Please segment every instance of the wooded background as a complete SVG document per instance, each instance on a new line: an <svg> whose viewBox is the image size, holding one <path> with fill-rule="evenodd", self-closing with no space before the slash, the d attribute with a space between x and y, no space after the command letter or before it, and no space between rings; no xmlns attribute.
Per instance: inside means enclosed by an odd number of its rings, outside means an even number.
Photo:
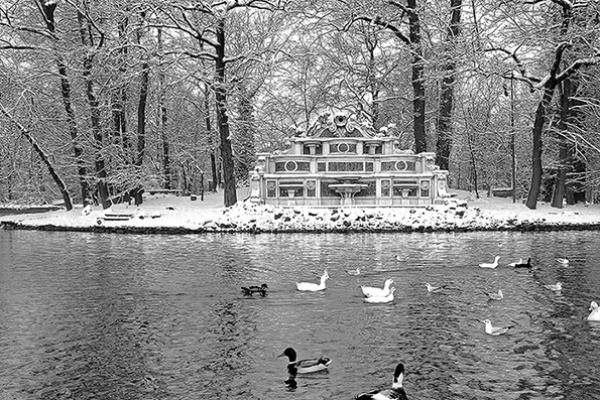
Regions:
<svg viewBox="0 0 600 400"><path fill-rule="evenodd" d="M222 187L226 207L237 201L235 188L246 183L257 152L284 149L290 136L305 129L330 107L354 112L377 129L393 128L404 148L437 153L437 165L450 171L450 187L474 191L478 196L499 187L512 187L514 166L515 197L534 209L539 200L550 201L557 207L577 201L598 201L600 154L600 81L598 77L600 13L599 1L539 0L385 0L260 1L256 0L192 1L172 0L5 0L0 3L0 202L42 202L62 197L68 210L74 202L95 201L105 206L131 198L140 204L143 190L158 187L191 193Z"/></svg>

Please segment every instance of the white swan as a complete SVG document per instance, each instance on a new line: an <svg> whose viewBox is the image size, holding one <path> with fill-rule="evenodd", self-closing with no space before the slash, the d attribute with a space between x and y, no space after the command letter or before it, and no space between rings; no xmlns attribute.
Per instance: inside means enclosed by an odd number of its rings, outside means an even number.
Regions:
<svg viewBox="0 0 600 400"><path fill-rule="evenodd" d="M494 269L498 266L498 262L500 258L500 256L496 256L494 262L492 263L483 263L479 264L479 267L483 268L487 268Z"/></svg>
<svg viewBox="0 0 600 400"><path fill-rule="evenodd" d="M323 275L321 276L319 285L317 284L309 282L300 282L296 283L297 289L297 290L302 291L318 291L326 289L326 285L325 283L329 276L326 270L325 270Z"/></svg>
<svg viewBox="0 0 600 400"><path fill-rule="evenodd" d="M600 310L598 304L594 301L592 301L589 309L591 312L587 318L588 321L600 321Z"/></svg>
<svg viewBox="0 0 600 400"><path fill-rule="evenodd" d="M395 282L391 279L387 279L384 284L384 285L383 289L374 287L360 286L362 291L363 295L367 297L384 297L390 294L390 286Z"/></svg>
<svg viewBox="0 0 600 400"><path fill-rule="evenodd" d="M393 294L395 290L395 287L391 287L391 288L388 295L384 296L372 296L364 298L364 301L370 303L386 303L391 302L395 299Z"/></svg>

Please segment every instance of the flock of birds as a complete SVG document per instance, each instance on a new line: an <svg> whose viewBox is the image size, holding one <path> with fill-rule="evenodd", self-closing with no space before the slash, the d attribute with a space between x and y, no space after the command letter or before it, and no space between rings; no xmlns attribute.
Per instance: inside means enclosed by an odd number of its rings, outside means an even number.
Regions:
<svg viewBox="0 0 600 400"><path fill-rule="evenodd" d="M286 383L295 383L296 374L306 374L326 370L332 362L331 358L323 357L309 359L297 360L297 355L295 350L289 346L279 357L288 357L287 367L290 378ZM377 400L408 399L402 385L404 373L404 364L398 363L394 371L392 387L359 394L354 397L359 400L366 400L370 399ZM366 286L360 286L365 302L372 303L388 303L393 301L395 288L392 279L386 279L382 288ZM322 291L326 289L326 281L330 278L326 269L317 283L309 282L296 282L297 291L312 292ZM485 334L496 336L505 334L512 326L494 327L489 319L481 320L484 325ZM256 294L266 297L268 287L266 283L259 286L242 287L242 294L249 296ZM586 320L600 322L600 309L596 302L592 301L589 308L590 313ZM451 289L446 285L434 286L429 283L424 283L428 293L440 293L446 289ZM522 259L508 265L514 268L533 268L530 257L525 263ZM489 300L499 301L505 298L500 288L497 293L485 293ZM493 263L479 263L480 268L494 269L498 267L500 257L496 256ZM546 289L556 292L561 291L563 287L561 282L543 285ZM347 275L356 276L361 275L361 268L346 270ZM569 265L569 260L562 258L557 258L557 262L563 265ZM400 261L396 255L396 260Z"/></svg>

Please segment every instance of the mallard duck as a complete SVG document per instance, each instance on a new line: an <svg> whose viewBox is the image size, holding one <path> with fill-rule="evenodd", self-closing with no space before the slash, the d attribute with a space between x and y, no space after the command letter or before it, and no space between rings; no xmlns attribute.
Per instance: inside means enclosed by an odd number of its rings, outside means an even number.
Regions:
<svg viewBox="0 0 600 400"><path fill-rule="evenodd" d="M319 284L308 282L300 282L296 283L297 289L297 290L302 291L320 291L326 289L326 281L329 277L329 276L326 270L325 270L323 275L321 276Z"/></svg>
<svg viewBox="0 0 600 400"><path fill-rule="evenodd" d="M528 258L527 263L523 263L521 262L514 265L515 268L530 268L532 267L531 262L531 258Z"/></svg>
<svg viewBox="0 0 600 400"><path fill-rule="evenodd" d="M395 299L394 298L393 294L395 290L395 287L391 287L388 295L384 296L372 296L364 298L365 303L366 302L373 303L386 303L391 302Z"/></svg>
<svg viewBox="0 0 600 400"><path fill-rule="evenodd" d="M589 309L591 312L587 318L588 321L600 321L600 310L598 304L594 301L592 301L590 305Z"/></svg>
<svg viewBox="0 0 600 400"><path fill-rule="evenodd" d="M495 259L496 260L492 263L483 263L479 264L479 267L483 268L487 268L494 269L498 266L498 262L500 258L500 256L496 256Z"/></svg>
<svg viewBox="0 0 600 400"><path fill-rule="evenodd" d="M435 286L430 285L432 284L427 283L425 284L428 292L431 293L438 293L442 292L443 289L447 287L447 285Z"/></svg>
<svg viewBox="0 0 600 400"><path fill-rule="evenodd" d="M561 291L562 289L562 282L558 282L555 284L550 284L544 285L544 287L550 290L555 291Z"/></svg>
<svg viewBox="0 0 600 400"><path fill-rule="evenodd" d="M491 321L488 319L484 319L486 320L482 321L485 325L485 333L491 335L496 336L501 335L505 333L511 328L514 326L498 327L493 327Z"/></svg>
<svg viewBox="0 0 600 400"><path fill-rule="evenodd" d="M277 357L287 356L289 361L287 367L291 377L297 374L303 374L316 372L324 370L328 368L332 361L331 359L324 357L314 359L296 360L297 356L296 352L293 348L289 347L284 350L284 352Z"/></svg>
<svg viewBox="0 0 600 400"><path fill-rule="evenodd" d="M523 259L521 258L519 258L519 261L510 263L509 262L508 266L513 267L514 267L518 264L522 264L523 263Z"/></svg>
<svg viewBox="0 0 600 400"><path fill-rule="evenodd" d="M390 294L390 286L395 282L391 279L387 279L384 283L384 285L383 289L375 287L360 286L362 291L363 295L367 297L384 297Z"/></svg>
<svg viewBox="0 0 600 400"><path fill-rule="evenodd" d="M246 295L250 296L255 293L259 293L260 295L264 297L267 293L268 285L263 283L261 286L254 286L256 285L245 287L241 287L242 291L243 294Z"/></svg>
<svg viewBox="0 0 600 400"><path fill-rule="evenodd" d="M404 366L401 362L395 368L393 381L391 389L374 390L374 391L359 394L355 396L355 400L408 400L407 396L402 386L404 370Z"/></svg>

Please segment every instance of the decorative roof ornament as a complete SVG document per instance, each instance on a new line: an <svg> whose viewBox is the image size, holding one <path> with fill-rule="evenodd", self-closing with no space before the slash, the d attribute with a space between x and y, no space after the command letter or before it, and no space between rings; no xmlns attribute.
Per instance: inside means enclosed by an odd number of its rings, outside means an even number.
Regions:
<svg viewBox="0 0 600 400"><path fill-rule="evenodd" d="M355 114L348 114L341 112L334 115L330 113L325 113L319 116L314 124L309 128L304 136L314 138L337 137L361 137L370 138L386 136L391 136L389 130L387 130L377 132L368 121L359 121Z"/></svg>

